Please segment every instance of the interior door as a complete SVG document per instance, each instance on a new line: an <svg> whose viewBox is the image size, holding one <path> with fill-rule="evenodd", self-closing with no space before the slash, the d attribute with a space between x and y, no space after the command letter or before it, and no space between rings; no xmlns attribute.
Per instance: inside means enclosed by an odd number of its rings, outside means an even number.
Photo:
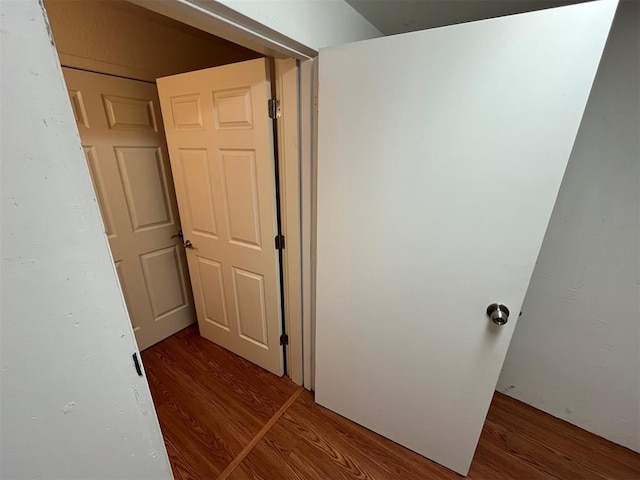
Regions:
<svg viewBox="0 0 640 480"><path fill-rule="evenodd" d="M319 57L319 123L317 240L316 401L328 408L462 474L467 474L513 331L609 31L617 1L605 0L366 41L322 50ZM508 322L500 327L487 316L487 307L494 303L505 304L510 311Z"/></svg>
<svg viewBox="0 0 640 480"><path fill-rule="evenodd" d="M271 92L266 59L258 59L159 79L158 86L185 240L191 246L187 251L189 270L194 289L198 322L202 336L278 375L283 375L283 358L280 343L281 323L278 258L274 240L277 232L273 136L267 105Z"/></svg>
<svg viewBox="0 0 640 480"><path fill-rule="evenodd" d="M63 72L102 217L139 349L144 349L175 333L195 321L195 313L182 243L171 237L178 232L180 223L162 123L159 113L159 102L155 84L72 69L64 67Z"/></svg>

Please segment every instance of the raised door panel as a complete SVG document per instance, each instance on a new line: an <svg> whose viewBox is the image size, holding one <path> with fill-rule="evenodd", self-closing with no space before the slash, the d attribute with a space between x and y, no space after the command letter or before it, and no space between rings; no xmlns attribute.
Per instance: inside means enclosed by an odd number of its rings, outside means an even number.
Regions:
<svg viewBox="0 0 640 480"><path fill-rule="evenodd" d="M175 129L179 131L199 130L203 130L204 126L201 103L200 94L175 95L170 98L172 123Z"/></svg>
<svg viewBox="0 0 640 480"><path fill-rule="evenodd" d="M103 174L95 147L91 146L82 146L84 151L98 203L105 228L105 232L110 240L117 236L117 232L114 220L114 213L108 198L105 178Z"/></svg>
<svg viewBox="0 0 640 480"><path fill-rule="evenodd" d="M191 232L214 239L218 239L218 232L216 219L214 198L212 188L211 172L208 153L207 149L180 149L178 155L177 162L184 184L189 186L183 190L186 197L185 216L189 221Z"/></svg>
<svg viewBox="0 0 640 480"><path fill-rule="evenodd" d="M158 129L153 101L149 99L131 98L112 95L103 95L104 106L109 128L113 129L130 130L150 130L157 131Z"/></svg>
<svg viewBox="0 0 640 480"><path fill-rule="evenodd" d="M139 323L136 316L134 306L132 302L130 289L127 283L127 277L123 271L123 261L118 259L115 263L116 270L125 302L129 314L129 318L135 334L140 328Z"/></svg>
<svg viewBox="0 0 640 480"><path fill-rule="evenodd" d="M245 88L232 89L213 92L213 110L215 129L245 129L253 127L253 114L251 94L250 88L244 87Z"/></svg>
<svg viewBox="0 0 640 480"><path fill-rule="evenodd" d="M178 251L179 246L172 246L157 251L146 253L140 256L141 263L149 299L153 314L154 321L159 321L181 309L189 306L188 298L186 292L184 267Z"/></svg>
<svg viewBox="0 0 640 480"><path fill-rule="evenodd" d="M196 266L198 279L199 291L199 295L203 309L202 316L205 321L226 332L230 331L229 313L227 308L224 282L223 278L222 263L202 257L196 256L197 262Z"/></svg>
<svg viewBox="0 0 640 480"><path fill-rule="evenodd" d="M233 268L233 284L238 333L243 340L248 341L260 347L268 349L267 318L264 276L238 268Z"/></svg>
<svg viewBox="0 0 640 480"><path fill-rule="evenodd" d="M120 176L127 203L128 212L134 232L152 228L163 227L174 223L170 205L169 190L161 149L157 147L115 147Z"/></svg>
<svg viewBox="0 0 640 480"><path fill-rule="evenodd" d="M225 213L230 243L254 249L260 249L262 245L260 223L259 200L256 166L256 156L253 150L234 150L226 149L219 152L220 161L222 170L223 186L225 202Z"/></svg>
<svg viewBox="0 0 640 480"><path fill-rule="evenodd" d="M69 97L76 122L79 128L84 128L88 129L90 126L82 92L79 90L68 90Z"/></svg>

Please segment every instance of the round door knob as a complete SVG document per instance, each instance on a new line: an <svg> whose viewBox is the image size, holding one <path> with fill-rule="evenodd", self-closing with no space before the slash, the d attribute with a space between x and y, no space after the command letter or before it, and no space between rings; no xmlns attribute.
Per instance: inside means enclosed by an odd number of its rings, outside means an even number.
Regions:
<svg viewBox="0 0 640 480"><path fill-rule="evenodd" d="M505 305L494 303L487 307L487 311L486 312L490 319L497 325L501 326L507 323L509 315L509 310Z"/></svg>

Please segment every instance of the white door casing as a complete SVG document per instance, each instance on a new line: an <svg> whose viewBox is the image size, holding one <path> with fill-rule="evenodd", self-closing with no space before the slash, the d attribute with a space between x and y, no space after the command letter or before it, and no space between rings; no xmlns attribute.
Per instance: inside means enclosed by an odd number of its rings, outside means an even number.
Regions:
<svg viewBox="0 0 640 480"><path fill-rule="evenodd" d="M617 4L615 0L606 0L377 39L320 51L317 246L316 399L319 403L462 474L467 474L598 66ZM506 304L512 312L508 323L500 328L487 320L486 307L495 301Z"/></svg>
<svg viewBox="0 0 640 480"><path fill-rule="evenodd" d="M196 321L183 246L171 236L178 232L180 224L156 88L154 84L67 68L63 72L108 239L139 349L145 349Z"/></svg>
<svg viewBox="0 0 640 480"><path fill-rule="evenodd" d="M184 235L194 247L186 252L193 286L200 332L206 338L278 375L283 375L283 358L280 343L281 323L278 257L274 242L277 233L273 135L267 105L271 90L266 59L264 58L157 79Z"/></svg>

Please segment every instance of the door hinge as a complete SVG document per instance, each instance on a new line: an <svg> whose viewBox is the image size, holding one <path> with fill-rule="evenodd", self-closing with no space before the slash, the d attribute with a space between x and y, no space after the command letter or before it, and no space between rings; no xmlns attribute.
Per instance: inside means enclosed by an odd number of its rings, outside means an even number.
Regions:
<svg viewBox="0 0 640 480"><path fill-rule="evenodd" d="M282 235L277 235L275 238L275 246L276 250L281 250L285 248L285 237Z"/></svg>
<svg viewBox="0 0 640 480"><path fill-rule="evenodd" d="M273 119L277 119L281 118L281 112L280 101L275 99L269 99L268 102L268 108L269 118Z"/></svg>
<svg viewBox="0 0 640 480"><path fill-rule="evenodd" d="M143 376L142 370L138 357L137 353L134 353L132 356L134 364L135 369L137 373L139 376Z"/></svg>
<svg viewBox="0 0 640 480"><path fill-rule="evenodd" d="M280 345L288 345L289 339L288 340L288 335L283 333L280 337Z"/></svg>

